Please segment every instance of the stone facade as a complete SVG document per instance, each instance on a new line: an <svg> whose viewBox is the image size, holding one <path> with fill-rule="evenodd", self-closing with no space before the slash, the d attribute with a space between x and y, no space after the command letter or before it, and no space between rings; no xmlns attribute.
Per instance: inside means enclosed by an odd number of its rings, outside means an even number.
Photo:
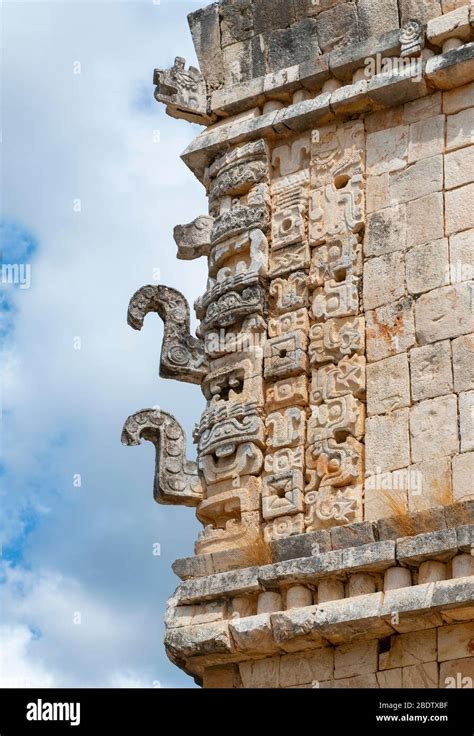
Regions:
<svg viewBox="0 0 474 736"><path fill-rule="evenodd" d="M405 688L472 687L474 668L474 5L460 0L223 0L188 16L201 69L189 68L179 56L171 70L155 70L156 99L165 104L170 115L206 126L182 157L207 190L210 213L174 230L179 259L208 258L207 288L194 307L200 323L196 338L189 333L189 307L183 294L164 286L143 286L129 302L128 324L140 330L147 312L156 311L165 322L160 375L200 385L208 404L194 432L198 460L186 459L184 433L176 418L160 410L143 410L128 418L121 438L126 445L152 440L157 452L154 494L158 502L194 506L203 527L192 558L175 561L174 570L183 581L168 604L166 646L169 657L206 687L322 687Z"/></svg>

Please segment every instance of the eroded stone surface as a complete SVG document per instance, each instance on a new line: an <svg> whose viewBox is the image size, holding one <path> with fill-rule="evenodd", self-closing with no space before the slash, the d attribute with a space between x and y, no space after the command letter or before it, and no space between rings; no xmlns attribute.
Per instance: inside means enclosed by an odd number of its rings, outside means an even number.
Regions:
<svg viewBox="0 0 474 736"><path fill-rule="evenodd" d="M473 542L473 259L473 77L472 12L463 0L361 0L347 3L340 0L224 0L190 14L190 26L201 69L189 68L179 56L170 70L155 72L156 95L170 115L207 126L182 156L207 189L210 213L174 230L180 260L207 257L208 280L196 302L197 337L191 336L189 307L180 292L160 285L142 287L130 301L129 323L139 330L147 313L155 310L165 323L160 375L200 385L207 404L193 434L198 460L186 460L184 431L172 416L156 409L137 412L125 424L123 439L129 445L146 438L156 445L155 497L159 502L195 505L202 528L195 546L196 557L177 561L174 569L184 581L168 606L166 645L171 658L210 687L444 687L452 672L449 664L470 658L474 596L469 553ZM392 67L398 59L424 64L420 77ZM367 71L367 60L391 61L390 69Z"/></svg>

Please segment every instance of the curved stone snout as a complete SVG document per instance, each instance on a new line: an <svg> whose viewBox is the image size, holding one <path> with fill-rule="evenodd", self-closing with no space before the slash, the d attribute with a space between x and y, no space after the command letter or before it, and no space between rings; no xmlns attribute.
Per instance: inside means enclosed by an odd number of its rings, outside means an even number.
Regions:
<svg viewBox="0 0 474 736"><path fill-rule="evenodd" d="M177 257L181 260L193 260L203 256L209 255L211 243L211 233L214 222L214 218L206 215L201 215L190 223L176 226L173 233L174 239L178 247L178 252Z"/></svg>
<svg viewBox="0 0 474 736"><path fill-rule="evenodd" d="M186 441L184 430L178 421L171 415L166 412L155 409L145 409L128 417L123 428L121 438L122 445L135 446L141 444L142 440L147 440L153 443L156 449L156 456L154 486L153 492L155 500L161 504L168 504L190 506L196 506L202 500L203 492L201 483L199 479L196 462L187 460L185 455Z"/></svg>
<svg viewBox="0 0 474 736"><path fill-rule="evenodd" d="M161 355L160 368L160 376L190 383L200 384L208 370L208 361L205 354L203 341L190 335L190 314L189 305L185 297L177 290L161 285L149 285L143 287L136 292L129 303L127 319L129 325L137 330L141 330L146 315L150 312L157 312L164 324L164 332Z"/></svg>

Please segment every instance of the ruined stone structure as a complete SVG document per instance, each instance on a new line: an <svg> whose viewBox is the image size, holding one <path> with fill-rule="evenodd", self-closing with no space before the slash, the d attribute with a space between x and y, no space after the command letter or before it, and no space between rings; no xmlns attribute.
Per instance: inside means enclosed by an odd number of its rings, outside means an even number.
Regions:
<svg viewBox="0 0 474 736"><path fill-rule="evenodd" d="M174 230L180 259L208 258L208 282L195 306L200 325L196 338L189 334L189 306L180 292L163 286L145 286L130 300L129 325L140 330L147 312L157 312L165 323L160 375L200 385L208 404L195 430L197 461L186 459L184 433L176 418L162 411L143 410L127 419L122 438L126 445L149 439L156 447L155 499L161 503L195 506L203 527L192 558L177 560L173 568L182 581L169 603L165 646L171 659L206 687L429 687L471 687L474 676L474 287L474 5L462 0L223 0L188 16L200 67L190 69L179 56L171 70L155 70L156 99L166 105L169 115L206 126L182 156L208 193L210 213Z"/></svg>

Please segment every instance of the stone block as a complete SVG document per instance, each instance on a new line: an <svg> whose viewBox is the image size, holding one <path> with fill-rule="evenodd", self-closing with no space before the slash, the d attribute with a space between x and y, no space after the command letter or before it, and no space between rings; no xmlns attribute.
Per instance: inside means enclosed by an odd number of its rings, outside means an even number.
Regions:
<svg viewBox="0 0 474 736"><path fill-rule="evenodd" d="M408 508L410 512L417 512L429 509L435 507L443 507L452 502L452 490L451 467L450 459L446 457L442 459L439 457L412 465L409 469L409 476L412 482L411 486L408 490Z"/></svg>
<svg viewBox="0 0 474 736"><path fill-rule="evenodd" d="M383 572L388 568L395 564L395 543L389 539L388 541L378 542L367 544L357 547L347 548L343 550L343 567L345 571L353 573L365 571L376 572Z"/></svg>
<svg viewBox="0 0 474 736"><path fill-rule="evenodd" d="M420 296L415 305L415 311L416 333L418 341L421 345L459 336L470 332L473 328L474 322L472 310L472 293L468 283L462 283L439 288Z"/></svg>
<svg viewBox="0 0 474 736"><path fill-rule="evenodd" d="M414 402L452 393L453 389L453 378L451 360L451 348L450 341L446 340L417 348L413 348L410 353L411 393Z"/></svg>
<svg viewBox="0 0 474 736"><path fill-rule="evenodd" d="M366 138L367 156L367 174L375 176L385 173L387 173L402 169L406 166L408 153L408 126L403 125L392 128L383 129L373 133L369 133ZM436 149L431 155L438 152Z"/></svg>
<svg viewBox="0 0 474 736"><path fill-rule="evenodd" d="M317 606L314 618L315 628L330 642L335 645L345 643L356 636L368 640L390 635L393 631L387 622L382 620L380 615L383 599L383 592L326 602Z"/></svg>
<svg viewBox="0 0 474 736"><path fill-rule="evenodd" d="M474 334L470 334L453 340L452 347L453 358L454 388L455 392L460 392L474 389Z"/></svg>
<svg viewBox="0 0 474 736"><path fill-rule="evenodd" d="M288 28L281 27L264 33L265 45L265 54L268 59L269 70L273 72L302 62L320 55L319 50L317 32L318 25L316 20L312 18L305 18ZM286 3L287 8L292 4Z"/></svg>
<svg viewBox="0 0 474 736"><path fill-rule="evenodd" d="M448 115L452 115L470 107L474 107L474 82L469 83L469 84L447 91L443 93L443 112Z"/></svg>
<svg viewBox="0 0 474 736"><path fill-rule="evenodd" d="M359 29L361 38L370 38L377 37L399 27L398 5L396 0L379 0L375 3L371 0L360 0L357 4Z"/></svg>
<svg viewBox="0 0 474 736"><path fill-rule="evenodd" d="M410 443L408 426L409 422L409 409L401 409L394 411L391 415L369 417L366 422L366 469L369 474L406 467L410 464Z"/></svg>
<svg viewBox="0 0 474 736"><path fill-rule="evenodd" d="M376 579L373 574L359 572L349 576L346 586L346 591L347 597L354 597L374 593L377 591Z"/></svg>
<svg viewBox="0 0 474 736"><path fill-rule="evenodd" d="M281 657L280 668L280 687L293 687L297 685L310 684L330 679L333 677L334 665L334 650L330 648L322 648L317 651L309 653L302 653L286 654Z"/></svg>
<svg viewBox="0 0 474 736"><path fill-rule="evenodd" d="M348 678L344 678L320 683L320 688L323 689L376 689L379 687L376 674L374 673L364 675L360 675Z"/></svg>
<svg viewBox="0 0 474 736"><path fill-rule="evenodd" d="M367 407L368 415L387 413L410 405L410 379L407 354L404 353L367 365Z"/></svg>
<svg viewBox="0 0 474 736"><path fill-rule="evenodd" d="M265 566L259 568L259 579L265 588L274 587L279 587L281 583L289 584L298 583L311 582L342 569L342 550L337 550L311 557L292 560Z"/></svg>
<svg viewBox="0 0 474 736"><path fill-rule="evenodd" d="M445 516L448 527L459 527L468 524L474 524L474 500L467 500L465 501L457 502L445 508Z"/></svg>
<svg viewBox="0 0 474 736"><path fill-rule="evenodd" d="M309 606L304 608L297 608L282 612L271 614L272 627L275 641L281 649L287 652L300 652L304 650L313 650L327 645L327 641L322 636L315 626L315 618L317 606Z"/></svg>
<svg viewBox="0 0 474 736"><path fill-rule="evenodd" d="M404 295L405 287L405 271L404 256L402 252L398 251L367 260L364 265L363 294L365 310L369 310L397 300Z"/></svg>
<svg viewBox="0 0 474 736"><path fill-rule="evenodd" d="M432 56L427 60L425 68L425 77L427 82L433 87L444 90L455 88L472 81L474 76L474 43L466 43L460 46L456 45L443 53Z"/></svg>
<svg viewBox="0 0 474 736"><path fill-rule="evenodd" d="M320 49L324 54L339 46L345 46L359 41L358 24L356 5L354 2L347 2L341 5L336 5L318 14L317 22L317 35Z"/></svg>
<svg viewBox="0 0 474 736"><path fill-rule="evenodd" d="M174 657L179 659L206 655L227 654L233 652L233 645L226 622L217 622L200 625L171 629L167 631L165 639L165 645L169 653Z"/></svg>
<svg viewBox="0 0 474 736"><path fill-rule="evenodd" d="M395 173L391 175L389 185L390 205L396 205L426 196L435 192L441 191L443 184L443 157L439 155L423 159L409 166L400 172Z"/></svg>
<svg viewBox="0 0 474 736"><path fill-rule="evenodd" d="M258 615L241 618L235 618L229 622L229 629L236 648L240 651L247 653L270 654L274 653L276 649L270 619L269 613L263 613Z"/></svg>
<svg viewBox="0 0 474 736"><path fill-rule="evenodd" d="M384 593L412 586L412 574L410 570L404 567L398 566L397 566L386 569L384 576ZM386 602L384 598L384 607ZM398 610L396 609L388 609L391 610Z"/></svg>
<svg viewBox="0 0 474 736"><path fill-rule="evenodd" d="M279 688L280 659L279 655L262 659L253 661L243 662L239 664L240 675L242 680L243 687L247 689Z"/></svg>
<svg viewBox="0 0 474 736"><path fill-rule="evenodd" d="M400 634L429 630L444 623L439 612L431 610L431 604L434 584L425 584L406 587L386 592L384 596L384 603L381 613L382 617Z"/></svg>
<svg viewBox="0 0 474 736"><path fill-rule="evenodd" d="M405 124L412 124L420 122L426 119L430 119L441 114L442 102L442 92L436 92L412 101L404 105L402 119Z"/></svg>
<svg viewBox="0 0 474 736"><path fill-rule="evenodd" d="M461 393L459 396L459 409L460 425L461 447L461 452L464 453L474 450L474 391Z"/></svg>
<svg viewBox="0 0 474 736"><path fill-rule="evenodd" d="M220 573L202 578L198 578L184 581L179 587L177 591L177 599L179 603L188 604L204 600L221 597L227 595L235 595L258 592L260 591L260 585L258 579L259 568L255 567L251 567L245 569Z"/></svg>
<svg viewBox="0 0 474 736"><path fill-rule="evenodd" d="M445 188L450 189L464 185L474 180L474 146L468 146L468 147L456 150L446 154L445 159Z"/></svg>
<svg viewBox="0 0 474 736"><path fill-rule="evenodd" d="M174 561L172 565L173 572L180 578L184 580L191 578L207 576L213 574L215 571L211 554L205 554L187 558L180 558Z"/></svg>
<svg viewBox="0 0 474 736"><path fill-rule="evenodd" d="M393 127L404 124L403 106L396 107L378 110L369 115L365 119L365 128L368 134L376 131Z"/></svg>
<svg viewBox="0 0 474 736"><path fill-rule="evenodd" d="M440 0L399 0L400 22L402 26L408 21L414 18L423 23L425 23L432 18L440 16L442 12Z"/></svg>
<svg viewBox="0 0 474 736"><path fill-rule="evenodd" d="M467 185L450 191L445 192L446 233L449 235L474 227L474 182Z"/></svg>
<svg viewBox="0 0 474 736"><path fill-rule="evenodd" d="M404 667L402 669L402 689L434 689L438 688L438 664L434 662L420 664Z"/></svg>
<svg viewBox="0 0 474 736"><path fill-rule="evenodd" d="M474 654L474 622L462 623L441 627L438 631L438 661L441 662L458 659L465 657L472 657Z"/></svg>
<svg viewBox="0 0 474 736"><path fill-rule="evenodd" d="M440 508L429 508L420 512L404 514L400 513L389 518L380 519L377 523L378 534L380 540L395 540L401 537L408 536L413 536L431 531L437 531L448 528L447 527L444 509Z"/></svg>
<svg viewBox="0 0 474 736"><path fill-rule="evenodd" d="M408 508L407 469L403 469L390 472L383 472L366 478L364 490L364 515L365 519L374 521L383 518L392 516L398 510L402 509L405 514Z"/></svg>
<svg viewBox="0 0 474 736"><path fill-rule="evenodd" d="M451 37L464 40L468 40L470 35L469 8L467 4L431 20L427 23L427 38L433 45L442 46L444 41Z"/></svg>
<svg viewBox="0 0 474 736"><path fill-rule="evenodd" d="M361 641L343 645L336 648L334 652L334 675L335 679L347 678L376 672L378 667L378 641Z"/></svg>
<svg viewBox="0 0 474 736"><path fill-rule="evenodd" d="M439 687L449 689L459 688L462 689L472 689L474 681L474 657L470 656L464 658L452 660L440 663L439 680Z"/></svg>
<svg viewBox="0 0 474 736"><path fill-rule="evenodd" d="M474 574L474 555L470 555L474 548L474 524L469 524L463 523L463 525L457 527L458 548L462 554L458 556L462 558L468 557L470 561L468 568L456 557L453 561L453 577L463 577L470 574ZM458 559L459 565L458 574L455 574L455 567L454 563L456 559ZM463 570L465 571L465 575L459 573ZM467 519L461 519L461 522L465 522Z"/></svg>
<svg viewBox="0 0 474 736"><path fill-rule="evenodd" d="M385 208L389 207L390 203L389 182L389 174L388 173L378 176L368 176L366 180L366 210L368 214Z"/></svg>
<svg viewBox="0 0 474 736"><path fill-rule="evenodd" d="M444 204L442 192L437 192L407 203L407 248L443 238L444 234Z"/></svg>
<svg viewBox="0 0 474 736"><path fill-rule="evenodd" d="M455 502L474 499L474 452L468 452L454 457L452 462L453 474L453 497Z"/></svg>
<svg viewBox="0 0 474 736"><path fill-rule="evenodd" d="M455 529L450 529L418 535L414 537L406 537L397 540L397 544L396 553L398 562L405 565L413 566L417 566L426 561L433 561L434 560L443 562L452 558L457 553L457 538Z"/></svg>
<svg viewBox="0 0 474 736"><path fill-rule="evenodd" d="M221 45L219 5L216 3L197 10L187 16L200 69L210 89L215 89L224 83L224 72Z"/></svg>
<svg viewBox="0 0 474 736"><path fill-rule="evenodd" d="M221 22L221 42L223 48L231 44L249 39L254 34L253 19L253 4L252 0L222 0L219 7Z"/></svg>
<svg viewBox="0 0 474 736"><path fill-rule="evenodd" d="M412 458L415 463L437 457L444 457L458 452L459 446L457 412L457 403L455 394L420 402L410 410L410 429Z"/></svg>
<svg viewBox="0 0 474 736"><path fill-rule="evenodd" d="M454 235L449 239L450 247L450 278L452 283L467 281L471 281L474 277L474 228Z"/></svg>
<svg viewBox="0 0 474 736"><path fill-rule="evenodd" d="M240 676L239 669L237 664L231 664L229 665L220 665L212 667L208 667L204 670L203 679L203 689L227 689L242 688L242 682Z"/></svg>
<svg viewBox="0 0 474 736"><path fill-rule="evenodd" d="M445 115L438 115L433 117L424 119L414 123L409 128L408 161L410 164L416 161L430 157L435 155L444 153L445 137Z"/></svg>
<svg viewBox="0 0 474 736"><path fill-rule="evenodd" d="M329 531L324 530L306 533L276 540L271 543L272 557L276 563L278 562L317 555L331 550L331 540Z"/></svg>
<svg viewBox="0 0 474 736"><path fill-rule="evenodd" d="M441 612L444 619L448 619L450 616L455 617L463 611L470 610L469 618L472 619L474 612L473 608L474 600L474 581L471 577L446 580L437 582L433 584L433 592L431 602L433 609ZM453 658L457 656L466 656L462 654L458 655L454 654ZM448 652L450 647L445 647Z"/></svg>
<svg viewBox="0 0 474 736"><path fill-rule="evenodd" d="M402 668L396 668L394 669L376 673L377 681L380 688L385 689L401 689L402 685Z"/></svg>
<svg viewBox="0 0 474 736"><path fill-rule="evenodd" d="M353 523L346 526L338 526L334 527L330 530L332 549L337 550L349 547L354 547L361 546L375 542L374 530L373 525L369 522Z"/></svg>
<svg viewBox="0 0 474 736"><path fill-rule="evenodd" d="M439 287L446 286L449 282L449 252L447 239L442 239L422 245L417 245L406 253L405 261L406 265L406 279L408 291L412 294L416 295Z"/></svg>
<svg viewBox="0 0 474 736"><path fill-rule="evenodd" d="M366 257L373 256L379 256L405 249L407 232L406 205L402 205L394 207L389 207L370 214L367 219L364 240L364 254Z"/></svg>
<svg viewBox="0 0 474 736"><path fill-rule="evenodd" d="M446 140L446 151L448 152L474 144L474 110L471 108L467 108L447 117Z"/></svg>
<svg viewBox="0 0 474 736"><path fill-rule="evenodd" d="M414 301L409 297L366 313L367 338L367 357L370 362L377 361L396 354L405 352L415 344Z"/></svg>
<svg viewBox="0 0 474 736"><path fill-rule="evenodd" d="M423 663L432 662L436 662L437 657L436 636L436 629L432 628L425 631L420 631L392 636L389 651L384 652L379 655L379 669L382 671L398 667L406 667Z"/></svg>

